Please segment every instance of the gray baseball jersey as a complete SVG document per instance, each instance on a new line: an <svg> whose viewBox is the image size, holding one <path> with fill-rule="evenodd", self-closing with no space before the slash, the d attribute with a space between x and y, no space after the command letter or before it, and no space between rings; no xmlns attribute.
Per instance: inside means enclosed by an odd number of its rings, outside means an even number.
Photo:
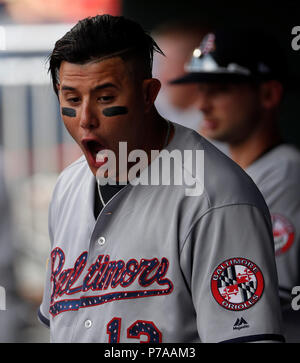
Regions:
<svg viewBox="0 0 300 363"><path fill-rule="evenodd" d="M165 149L170 152L177 150L204 150L204 190L200 196L186 196L186 185L140 185L129 184L119 191L102 210L96 221L93 214L94 188L95 179L83 157L63 171L56 185L49 211L49 225L51 244L51 252L43 300L39 313L40 320L50 326L51 342L174 342L201 342L283 340L281 328L281 318L270 214L264 200L254 183L241 168L194 131L173 123L175 130L174 137ZM190 173L190 169L182 164L183 173Z"/></svg>
<svg viewBox="0 0 300 363"><path fill-rule="evenodd" d="M287 144L283 144L274 148L265 154L245 170L252 178L262 193L270 210L273 224L273 231L275 246L276 263L278 272L279 288L283 311L290 308L292 287L300 285L300 198L299 193L300 171L300 153L296 147ZM297 337L297 341L300 342L300 334L299 330L300 322L300 317L296 317L296 312L290 316L286 311L284 314L284 320L289 337L288 341Z"/></svg>

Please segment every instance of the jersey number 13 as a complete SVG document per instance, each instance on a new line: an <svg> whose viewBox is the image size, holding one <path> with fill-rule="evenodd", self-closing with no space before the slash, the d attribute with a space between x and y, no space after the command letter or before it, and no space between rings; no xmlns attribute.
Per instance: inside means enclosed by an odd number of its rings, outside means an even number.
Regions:
<svg viewBox="0 0 300 363"><path fill-rule="evenodd" d="M162 343L162 335L161 333L154 323L150 321L137 320L127 328L127 338L140 340L140 343ZM107 325L107 333L109 336L109 343L120 343L120 336L122 320L121 318L115 317ZM141 340L141 336L146 336L147 340Z"/></svg>

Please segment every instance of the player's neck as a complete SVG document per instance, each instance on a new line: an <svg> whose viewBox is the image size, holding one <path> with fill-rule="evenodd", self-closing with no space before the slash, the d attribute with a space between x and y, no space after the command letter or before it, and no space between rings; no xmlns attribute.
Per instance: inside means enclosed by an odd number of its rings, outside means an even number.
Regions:
<svg viewBox="0 0 300 363"><path fill-rule="evenodd" d="M278 130L274 127L266 127L259 129L246 139L240 142L229 144L229 150L231 158L244 169L248 167L254 162L263 154L268 150L281 142L281 139Z"/></svg>
<svg viewBox="0 0 300 363"><path fill-rule="evenodd" d="M166 140L168 132L168 124L164 118L159 114L154 107L149 115L149 119L145 121L145 125L148 125L145 129L145 133L143 145L144 145L144 151L150 154L152 150L157 150L161 151L168 143L173 135L173 131L171 127L171 131L170 129L168 140Z"/></svg>

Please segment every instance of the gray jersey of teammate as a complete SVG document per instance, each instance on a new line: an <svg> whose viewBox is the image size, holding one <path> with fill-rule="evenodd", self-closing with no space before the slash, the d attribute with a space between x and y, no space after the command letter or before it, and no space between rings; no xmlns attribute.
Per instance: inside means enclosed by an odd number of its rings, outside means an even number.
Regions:
<svg viewBox="0 0 300 363"><path fill-rule="evenodd" d="M95 178L92 174L85 159L81 158L62 172L55 188L49 212L49 225L51 244L51 252L43 300L39 313L40 320L50 327L51 342L137 342L141 340L149 342L165 342L282 341L281 316L270 214L264 200L254 183L240 167L194 131L173 123L175 127L174 137L165 149L170 152L176 150L204 150L205 167L204 172L204 192L199 196L186 196L186 185L135 185L129 184L116 194L104 208L95 222L93 212ZM182 164L183 173L189 173L189 169Z"/></svg>
<svg viewBox="0 0 300 363"><path fill-rule="evenodd" d="M300 200L299 193L300 171L300 153L296 147L286 144L281 144L266 153L245 170L252 178L262 193L269 208L272 218L275 247L276 263L278 272L279 288L281 301L284 314L284 320L287 331L288 341L293 340L300 341L299 325L300 321L299 313L290 314L288 310L291 310L291 291L293 287L300 285Z"/></svg>

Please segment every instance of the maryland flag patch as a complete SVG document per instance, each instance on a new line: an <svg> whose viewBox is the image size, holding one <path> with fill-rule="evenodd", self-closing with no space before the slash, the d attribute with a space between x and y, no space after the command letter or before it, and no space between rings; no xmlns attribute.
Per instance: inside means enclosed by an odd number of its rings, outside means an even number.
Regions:
<svg viewBox="0 0 300 363"><path fill-rule="evenodd" d="M233 311L241 311L249 308L258 302L263 293L264 287L264 281L262 273L258 266L250 260L239 257L235 257L224 261L215 268L211 278L211 290L213 296L219 305L226 309Z"/></svg>

